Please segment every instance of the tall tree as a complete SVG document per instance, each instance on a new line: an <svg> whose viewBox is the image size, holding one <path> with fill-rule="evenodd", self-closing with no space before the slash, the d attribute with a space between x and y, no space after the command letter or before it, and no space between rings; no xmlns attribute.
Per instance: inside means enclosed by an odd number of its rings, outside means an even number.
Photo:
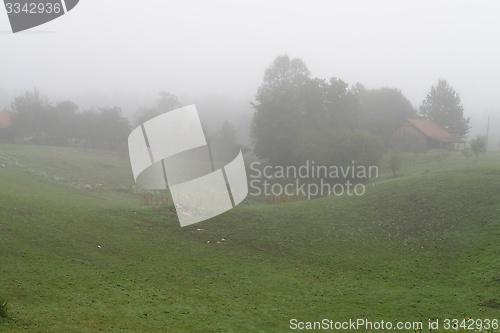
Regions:
<svg viewBox="0 0 500 333"><path fill-rule="evenodd" d="M355 92L351 91L347 83L337 78L332 78L328 81L316 78L312 80L304 62L298 59L290 60L286 55L277 58L265 72L263 85L257 90L256 101L253 105L256 110L252 124L251 133L255 143L254 152L258 157L263 158L276 165L301 165L307 160L313 160L322 164L344 165L351 164L354 159L358 164L369 165L376 163L382 151L381 137L360 129L360 104Z"/></svg>
<svg viewBox="0 0 500 333"><path fill-rule="evenodd" d="M464 138L468 133L470 128L469 123L470 118L465 118L463 108L459 94L449 85L446 80L440 79L437 85L432 87L426 98L423 102L419 110L419 115L422 117L433 121L459 138Z"/></svg>
<svg viewBox="0 0 500 333"><path fill-rule="evenodd" d="M230 145L239 146L237 142L236 131L233 125L226 120L225 120L222 125L221 129L217 133L221 141L222 141Z"/></svg>
<svg viewBox="0 0 500 333"><path fill-rule="evenodd" d="M122 111L120 107L114 107L98 108L99 114L97 121L97 130L98 128L97 136L98 142L102 147L115 149L120 148L119 145L126 142L128 136L130 131L130 127L128 119L122 115Z"/></svg>
<svg viewBox="0 0 500 333"><path fill-rule="evenodd" d="M21 96L16 97L12 103L11 107L13 114L12 126L14 133L17 137L24 137L31 136L33 142L38 143L43 135L47 132L47 128L49 124L49 120L52 107L45 95L41 94L39 90L35 88L33 91L27 91Z"/></svg>
<svg viewBox="0 0 500 333"><path fill-rule="evenodd" d="M300 59L291 59L286 55L277 57L274 61L265 71L263 83L258 90L253 106L256 110L252 121L251 134L255 144L254 152L258 157L267 159L274 164L287 164L292 162L292 151L296 136L300 126L302 115L304 114L303 101L301 97L301 92L310 80L310 73L304 62Z"/></svg>
<svg viewBox="0 0 500 333"><path fill-rule="evenodd" d="M339 129L353 129L359 127L359 120L360 104L358 99L354 93L348 89L349 85L339 78L331 78L329 83L326 87L326 94L325 107L327 114L327 120L329 125Z"/></svg>
<svg viewBox="0 0 500 333"><path fill-rule="evenodd" d="M82 140L82 143L86 141L91 148L97 148L98 133L100 132L99 123L99 115L94 108L90 108L81 112L77 114L77 122L75 130L75 138Z"/></svg>
<svg viewBox="0 0 500 333"><path fill-rule="evenodd" d="M79 106L73 102L69 101L63 101L57 103L52 110L52 115L53 115L50 128L50 136L53 138L52 143L59 145L67 145L70 138L76 138L77 121L78 121L77 113Z"/></svg>
<svg viewBox="0 0 500 333"><path fill-rule="evenodd" d="M290 59L288 55L283 55L277 57L270 66L266 69L262 86L260 87L256 97L257 101L262 102L268 97L272 97L273 94L277 92L286 92L292 89L300 88L310 81L310 73L304 61L298 58ZM269 91L269 95L265 93Z"/></svg>
<svg viewBox="0 0 500 333"><path fill-rule="evenodd" d="M364 127L371 133L382 136L387 143L390 137L394 132L398 126L408 118L414 118L416 115L416 111L409 100L404 96L400 90L391 88L385 88L370 90L363 89L359 84L355 86L356 92L361 104L361 121Z"/></svg>
<svg viewBox="0 0 500 333"><path fill-rule="evenodd" d="M217 168L221 167L232 161L238 154L240 150L241 146L237 141L237 137L235 128L226 119L218 132L211 134L207 135L207 139L209 142L211 153L212 160L214 163L214 167Z"/></svg>
<svg viewBox="0 0 500 333"><path fill-rule="evenodd" d="M159 92L160 97L156 100L156 106L158 110L162 113L165 113L173 110L182 106L177 96L173 94L163 91Z"/></svg>

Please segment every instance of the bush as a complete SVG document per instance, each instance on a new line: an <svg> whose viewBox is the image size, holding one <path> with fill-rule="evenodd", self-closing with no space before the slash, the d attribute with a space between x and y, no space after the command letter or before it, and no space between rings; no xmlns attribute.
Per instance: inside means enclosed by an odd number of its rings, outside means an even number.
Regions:
<svg viewBox="0 0 500 333"><path fill-rule="evenodd" d="M394 177L398 176L397 175L397 173L400 169L403 163L403 157L401 152L399 151L393 151L390 153L389 160L389 166L392 171Z"/></svg>
<svg viewBox="0 0 500 333"><path fill-rule="evenodd" d="M487 146L487 138L484 136L477 136L477 137L473 139L469 142L471 149L475 156L475 163L477 163L478 158L480 154L486 152Z"/></svg>
<svg viewBox="0 0 500 333"><path fill-rule="evenodd" d="M480 306L496 309L499 309L500 307L500 301L499 301L496 299L491 299L484 301L480 303Z"/></svg>
<svg viewBox="0 0 500 333"><path fill-rule="evenodd" d="M472 155L473 154L471 149L467 149L469 148L465 149L462 151L462 155L467 159L469 159Z"/></svg>
<svg viewBox="0 0 500 333"><path fill-rule="evenodd" d="M302 130L298 135L294 149L294 160L297 165L303 164L305 160L315 161L317 165L344 166L351 165L353 160L356 165L369 166L378 165L378 162L383 153L383 142L382 138L363 130L353 130L333 131L326 129L315 130L310 129Z"/></svg>
<svg viewBox="0 0 500 333"><path fill-rule="evenodd" d="M3 299L0 298L0 318L8 318L8 302Z"/></svg>

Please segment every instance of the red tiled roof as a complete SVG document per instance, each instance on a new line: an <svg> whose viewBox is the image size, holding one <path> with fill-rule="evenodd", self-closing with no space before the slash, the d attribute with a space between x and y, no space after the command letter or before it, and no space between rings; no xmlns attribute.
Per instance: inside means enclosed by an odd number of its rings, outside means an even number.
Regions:
<svg viewBox="0 0 500 333"><path fill-rule="evenodd" d="M435 123L431 120L417 119L407 119L408 122L415 127L421 132L428 137L441 142L452 142L456 143L460 142L464 142L456 137L452 134Z"/></svg>
<svg viewBox="0 0 500 333"><path fill-rule="evenodd" d="M7 112L0 112L0 128L9 128L11 125L11 113Z"/></svg>

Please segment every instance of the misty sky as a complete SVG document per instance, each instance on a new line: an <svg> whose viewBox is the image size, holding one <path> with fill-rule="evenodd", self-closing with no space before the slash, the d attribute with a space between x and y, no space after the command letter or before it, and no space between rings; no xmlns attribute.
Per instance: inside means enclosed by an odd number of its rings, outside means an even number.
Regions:
<svg viewBox="0 0 500 333"><path fill-rule="evenodd" d="M80 0L80 4L65 16L24 33L12 34L5 9L0 7L0 108L8 106L12 97L36 87L55 101L70 99L85 107L115 105L122 106L126 114L133 114L135 106L153 104L158 92L162 90L176 94L185 101L192 101L208 94L227 96L245 109L261 83L265 68L280 54L303 58L315 78L339 77L350 84L361 82L368 88L392 87L401 89L415 107L419 106L429 90L443 77L460 93L466 114L472 117L473 132L485 129L487 115L492 115L492 125L500 124L500 1L368 1L248 1ZM490 129L499 133L500 125Z"/></svg>

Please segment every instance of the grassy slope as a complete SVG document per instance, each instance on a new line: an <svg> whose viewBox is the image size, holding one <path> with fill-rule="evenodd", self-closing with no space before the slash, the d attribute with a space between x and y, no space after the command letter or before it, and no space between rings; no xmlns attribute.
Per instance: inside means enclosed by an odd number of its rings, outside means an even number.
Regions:
<svg viewBox="0 0 500 333"><path fill-rule="evenodd" d="M0 332L238 332L287 332L290 318L305 320L368 318L372 320L423 320L449 317L500 318L500 310L478 305L489 300L500 300L500 166L482 166L428 173L377 183L362 197L327 198L314 201L272 206L241 206L216 218L182 229L171 209L158 210L139 206L137 197L122 190L132 184L126 159L97 152L57 148L0 146L0 187L0 294L10 301L11 320L0 322ZM103 184L95 190L81 189L81 184ZM227 241L216 245L223 236Z"/></svg>

